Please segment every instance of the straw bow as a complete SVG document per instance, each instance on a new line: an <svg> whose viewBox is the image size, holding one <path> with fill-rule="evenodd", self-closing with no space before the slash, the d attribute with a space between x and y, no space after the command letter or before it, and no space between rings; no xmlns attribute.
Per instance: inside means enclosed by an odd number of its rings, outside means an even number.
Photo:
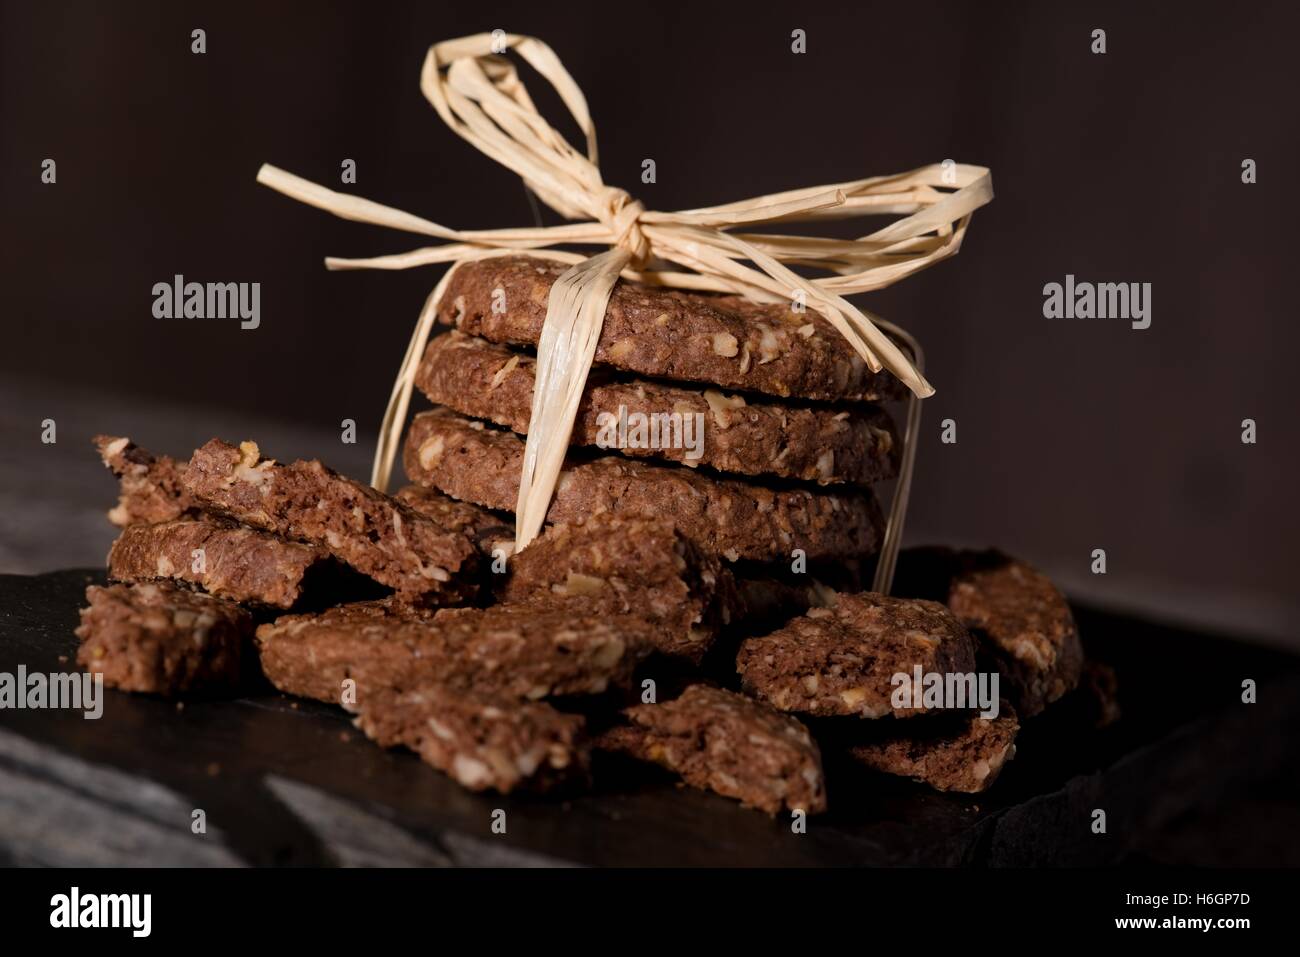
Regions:
<svg viewBox="0 0 1300 957"><path fill-rule="evenodd" d="M538 349L537 375L516 517L516 548L524 548L539 532L558 478L612 288L619 276L680 289L737 293L765 302L800 302L825 317L874 372L886 367L921 398L934 393L921 372L868 315L842 297L887 286L957 252L973 211L993 198L989 170L948 161L899 174L794 190L716 206L675 212L651 212L622 189L604 183L598 163L596 133L582 92L549 46L534 38L497 31L438 43L429 49L421 74L421 90L446 124L480 151L515 172L542 201L571 222L560 226L487 230L458 230L349 194L338 193L266 164L258 171L258 182L343 218L395 228L445 241L401 254L363 259L326 259L329 269L368 268L397 269L511 253L545 256L573 264L553 285ZM427 300L393 391L381 433L372 482L385 489L401 435L413 382L438 302L455 265ZM512 62L500 55L509 48L553 85L586 139L586 152L579 152L539 115ZM817 221L883 214L904 216L874 233L850 240L738 230L766 224ZM608 250L588 259L554 246L606 245ZM810 280L794 272L792 265L830 273Z"/></svg>

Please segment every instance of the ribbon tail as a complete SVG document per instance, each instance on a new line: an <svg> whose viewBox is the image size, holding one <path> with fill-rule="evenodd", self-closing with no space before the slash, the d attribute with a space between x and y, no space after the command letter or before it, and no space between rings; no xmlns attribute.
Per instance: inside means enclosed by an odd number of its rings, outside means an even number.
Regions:
<svg viewBox="0 0 1300 957"><path fill-rule="evenodd" d="M536 377L516 510L516 550L522 550L539 534L559 478L579 404L593 360L612 288L632 257L626 250L616 248L576 264L556 280L549 293L548 310L538 342Z"/></svg>
<svg viewBox="0 0 1300 957"><path fill-rule="evenodd" d="M433 327L437 305L452 275L458 267L458 262L447 271L426 300L394 383L381 425L372 469L371 486L382 492L387 493L393 464L399 449L416 373Z"/></svg>
<svg viewBox="0 0 1300 957"><path fill-rule="evenodd" d="M884 536L879 548L872 590L878 593L888 595L891 591L906 518L919 439L923 400L914 392L907 399L906 423L902 439L902 454L892 499L885 526ZM871 321L900 341L910 354L913 366L923 375L925 362L923 350L915 338L901 328L874 315Z"/></svg>

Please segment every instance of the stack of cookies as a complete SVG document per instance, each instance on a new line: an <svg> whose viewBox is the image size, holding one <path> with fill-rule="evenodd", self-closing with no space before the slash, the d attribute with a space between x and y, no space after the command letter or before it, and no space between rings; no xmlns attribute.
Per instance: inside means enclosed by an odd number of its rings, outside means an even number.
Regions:
<svg viewBox="0 0 1300 957"><path fill-rule="evenodd" d="M845 340L819 316L733 297L697 295L619 281L612 293L595 353L595 366L578 409L568 460L546 519L552 523L578 523L602 511L668 520L702 551L727 561L840 563L872 556L880 543L883 516L870 486L896 475L900 448L890 416L872 402L902 396L902 385L889 373L872 374ZM535 382L535 360L528 352L540 338L551 287L565 265L528 257L494 257L459 266L437 306L438 318L456 329L430 342L416 377L416 386L439 408L417 415L407 438L403 460L410 481L494 510L514 510Z"/></svg>
<svg viewBox="0 0 1300 957"><path fill-rule="evenodd" d="M889 374L873 374L821 317L732 297L697 295L620 282L613 291L563 471L540 539L513 555L513 518L534 387L536 345L559 264L511 255L460 265L436 308L451 330L429 343L416 383L437 407L414 416L403 453L409 485L390 497L315 462L276 463L253 445L210 441L184 463L149 454L124 438L98 439L103 461L120 477L122 495L109 517L124 528L109 557L110 587L89 589L79 661L122 689L174 695L228 691L262 675L282 692L341 705L380 746L404 746L472 790L572 787L618 762L653 762L692 784L766 811L821 812L828 806L822 752L949 791L987 789L1013 753L1019 725L1080 685L1084 659L1067 603L1043 576L1005 556L928 550L903 555L898 598L863 592L860 568L875 555L883 528L872 485L894 476L900 453L892 421L876 403L902 396ZM1002 679L995 707L897 695L900 675L976 678L981 669Z"/></svg>

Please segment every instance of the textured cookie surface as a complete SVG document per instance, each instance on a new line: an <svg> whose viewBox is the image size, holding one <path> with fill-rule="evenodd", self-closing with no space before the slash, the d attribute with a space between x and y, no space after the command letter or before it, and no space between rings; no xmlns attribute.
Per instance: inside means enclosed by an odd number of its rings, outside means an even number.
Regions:
<svg viewBox="0 0 1300 957"><path fill-rule="evenodd" d="M338 606L318 615L288 615L257 628L257 642L264 673L280 691L340 704L350 678L357 703L364 703L365 696L383 688L406 690L431 681L519 698L537 699L553 695L597 694L627 680L635 664L652 648L653 627L633 616L599 615L580 600L545 600L485 608L424 610L389 601L367 602Z"/></svg>
<svg viewBox="0 0 1300 957"><path fill-rule="evenodd" d="M247 441L238 447L214 439L195 452L183 476L185 487L201 504L252 526L292 539L318 545L360 572L399 591L417 593L471 587L465 582L452 582L453 575L474 569L478 555L476 546L462 530L441 526L437 521L361 483L333 472L317 461L300 461L285 465L262 458L256 445Z"/></svg>
<svg viewBox="0 0 1300 957"><path fill-rule="evenodd" d="M821 716L856 715L868 718L915 715L927 710L924 700L913 700L910 707L893 708L894 675L912 675L918 665L924 674L974 673L974 644L963 626L944 606L934 602L892 598L871 593L837 595L828 607L816 607L771 634L744 640L736 660L745 690L782 710Z"/></svg>
<svg viewBox="0 0 1300 957"><path fill-rule="evenodd" d="M184 464L169 457L156 455L138 446L126 437L99 435L93 440L105 465L119 480L120 492L118 504L108 513L109 521L122 528L137 523L149 523L166 521L198 513L198 508L182 485L181 478Z"/></svg>
<svg viewBox="0 0 1300 957"><path fill-rule="evenodd" d="M978 793L991 786L1005 765L1016 754L1015 741L1019 728L1019 720L1009 705L1004 705L997 717L987 719L974 714L916 721L891 727L889 738L849 747L849 754L855 760L877 771L910 778L942 791Z"/></svg>
<svg viewBox="0 0 1300 957"><path fill-rule="evenodd" d="M899 446L891 418L879 407L864 405L844 409L788 406L723 393L635 380L623 382L593 375L579 405L571 440L572 444L615 449L627 456L660 458L691 466L705 465L723 472L755 476L768 475L815 482L872 484L896 476ZM484 419L522 434L528 433L535 380L535 358L454 330L431 341L417 373L416 384L431 401L467 416Z"/></svg>
<svg viewBox="0 0 1300 957"><path fill-rule="evenodd" d="M490 556L498 545L507 546L507 552L513 549L514 529L509 519L480 506L457 500L434 489L417 485L406 485L393 494L394 499L433 520L442 528L462 533L475 543L483 555Z"/></svg>
<svg viewBox="0 0 1300 957"><path fill-rule="evenodd" d="M173 579L199 585L210 594L238 602L253 602L286 609L300 597L303 578L309 568L326 557L323 551L313 546L287 541L270 533L217 520L175 520L148 525L134 524L124 529L109 553L109 576L118 581Z"/></svg>
<svg viewBox="0 0 1300 957"><path fill-rule="evenodd" d="M588 764L588 749L581 735L583 718L560 713L544 703L519 701L483 692L434 683L406 691L384 689L368 694L361 704L355 724L370 738L383 747L405 746L469 790L508 793L522 786L534 790L546 790L557 784L585 776Z"/></svg>
<svg viewBox="0 0 1300 957"><path fill-rule="evenodd" d="M632 724L611 729L600 739L600 746L662 765L680 775L687 784L740 800L743 804L775 814L783 808L818 813L827 809L819 749L804 726L796 720L744 695L704 685L693 685L671 702L635 706L625 712Z"/></svg>
<svg viewBox="0 0 1300 957"><path fill-rule="evenodd" d="M620 280L613 288L595 352L595 362L645 375L714 384L720 387L821 400L875 400L902 397L904 387L890 372L872 373L850 345L828 322L810 310L799 314L785 305L759 304L740 297L689 293ZM535 346L540 335L553 282L570 267L566 264L525 256L500 256L458 265L436 307L439 321L494 342Z"/></svg>
<svg viewBox="0 0 1300 957"><path fill-rule="evenodd" d="M553 524L580 524L600 512L670 521L703 552L730 559L789 560L794 549L802 549L808 559L862 557L876 552L884 519L872 493L774 489L741 480L717 478L680 467L651 465L615 456L604 457L569 462L562 473L546 519ZM443 409L417 414L408 433L404 454L405 469L411 482L436 488L456 498L499 510L515 509L525 442L513 433L492 429Z"/></svg>
<svg viewBox="0 0 1300 957"><path fill-rule="evenodd" d="M703 555L668 523L636 518L625 519L604 512L580 526L555 525L510 560L501 598L510 603L538 596L586 597L599 612L642 615L656 624L656 649L697 663L712 644L720 627L729 621L736 601L729 577L715 557Z"/></svg>
<svg viewBox="0 0 1300 957"><path fill-rule="evenodd" d="M1027 717L1035 715L1079 684L1084 656L1077 628L1067 601L1048 578L1025 563L996 552L959 553L960 566L950 582L947 603L960 620L972 631L983 649L993 657L1010 688L1009 694L1019 711Z"/></svg>
<svg viewBox="0 0 1300 957"><path fill-rule="evenodd" d="M819 747L800 722L742 694L695 683L670 702L632 707L625 711L631 724L609 729L597 746L663 765L693 787L733 797L744 805L775 814L783 808L817 815L827 807Z"/></svg>
<svg viewBox="0 0 1300 957"><path fill-rule="evenodd" d="M235 604L198 593L167 582L89 587L86 593L88 604L80 613L78 663L93 673L103 673L105 684L128 691L173 695L189 692L224 690L234 687L239 680L242 643L252 634L252 619L248 612Z"/></svg>

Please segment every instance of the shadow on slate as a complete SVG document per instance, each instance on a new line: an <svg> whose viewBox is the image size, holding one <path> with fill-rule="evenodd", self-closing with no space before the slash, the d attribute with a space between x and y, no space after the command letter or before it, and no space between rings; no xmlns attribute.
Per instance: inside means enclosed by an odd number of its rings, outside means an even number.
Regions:
<svg viewBox="0 0 1300 957"><path fill-rule="evenodd" d="M470 795L407 752L385 752L363 739L342 710L286 697L269 689L235 700L175 702L106 690L103 717L93 722L72 711L0 710L0 861L13 864L442 866L629 865L872 865L1295 864L1300 856L1300 816L1292 811L1300 784L1294 743L1300 735L1300 662L1284 655L1082 609L1078 619L1091 653L1117 667L1124 717L1100 733L1084 727L1060 707L1025 726L1016 757L989 795L946 795L827 759L830 814L810 820L806 834L715 795L677 787L667 774L614 757L598 756L596 790L560 803L527 796ZM77 613L87 584L102 580L102 572L79 570L36 576L0 576L0 672L75 671ZM1230 852L1215 834L1234 811L1257 823L1233 835ZM1259 704L1240 702L1242 678L1259 682ZM491 833L492 811L507 810L507 835ZM1107 834L1091 833L1094 808L1107 812ZM205 811L207 833L191 833L194 809Z"/></svg>

